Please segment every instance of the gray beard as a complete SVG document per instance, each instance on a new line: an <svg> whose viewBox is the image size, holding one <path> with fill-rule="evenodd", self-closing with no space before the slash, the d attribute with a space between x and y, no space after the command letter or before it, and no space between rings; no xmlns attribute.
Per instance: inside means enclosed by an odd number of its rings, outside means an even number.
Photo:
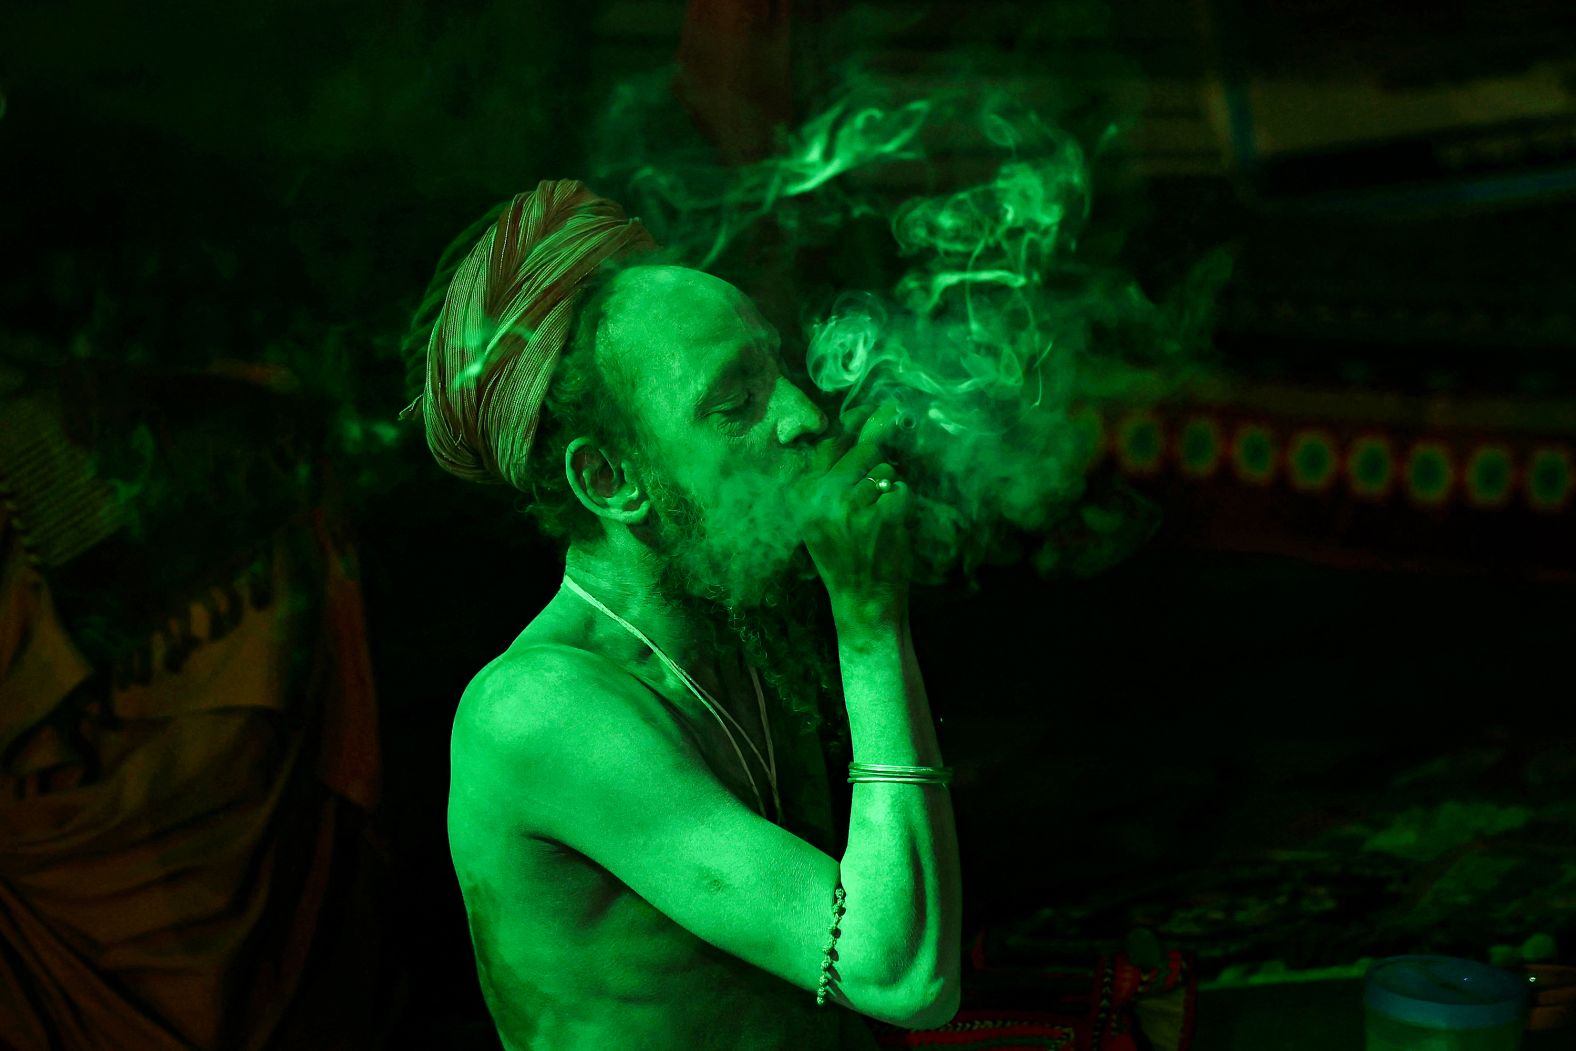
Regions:
<svg viewBox="0 0 1576 1051"><path fill-rule="evenodd" d="M762 579L728 582L726 569L735 562L709 542L704 510L689 494L648 470L646 480L658 521L646 540L660 559L659 588L663 597L697 627L703 657L718 667L731 666L740 651L776 695L800 732L807 733L828 725L831 738L846 741L846 718L842 710L841 691L833 660L833 639L829 603L813 562L802 544L780 558L773 571Z"/></svg>

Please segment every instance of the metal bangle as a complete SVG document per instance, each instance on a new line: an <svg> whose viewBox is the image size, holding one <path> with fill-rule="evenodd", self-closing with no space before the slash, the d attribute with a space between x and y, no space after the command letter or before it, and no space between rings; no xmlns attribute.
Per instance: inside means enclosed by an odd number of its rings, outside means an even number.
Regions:
<svg viewBox="0 0 1576 1051"><path fill-rule="evenodd" d="M949 785L953 777L953 768L946 766L939 767L860 763L852 761L849 765L848 783L880 781L914 784L932 784Z"/></svg>

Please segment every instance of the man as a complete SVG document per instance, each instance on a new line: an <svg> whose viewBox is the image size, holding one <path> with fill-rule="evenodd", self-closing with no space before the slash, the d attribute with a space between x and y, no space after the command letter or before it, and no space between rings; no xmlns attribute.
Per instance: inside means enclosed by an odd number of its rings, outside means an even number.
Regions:
<svg viewBox="0 0 1576 1051"><path fill-rule="evenodd" d="M907 492L879 447L894 425L892 412L865 413L862 430L830 435L826 416L783 372L776 334L739 290L707 273L640 262L651 239L619 209L568 180L514 198L455 273L428 348L426 389L405 415L421 407L431 450L451 473L520 488L550 536L566 541L564 586L507 650L478 673L462 695L453 730L449 834L485 996L507 1049L873 1048L858 1014L913 1028L943 1024L957 1009L960 962L960 881L955 830L935 735L907 624ZM852 747L858 762L916 769L909 779L855 782L846 847L835 857L822 748L814 732L821 670L812 627L819 607L830 606Z"/></svg>

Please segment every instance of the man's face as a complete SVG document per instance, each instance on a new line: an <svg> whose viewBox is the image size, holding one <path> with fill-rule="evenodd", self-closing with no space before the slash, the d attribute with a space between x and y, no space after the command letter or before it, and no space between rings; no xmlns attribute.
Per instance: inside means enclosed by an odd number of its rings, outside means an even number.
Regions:
<svg viewBox="0 0 1576 1051"><path fill-rule="evenodd" d="M709 274L683 267L633 267L615 279L597 353L617 357L612 374L630 384L624 392L643 440L641 480L651 494L657 519L650 542L665 561L664 591L671 587L739 609L777 603L789 578L815 575L794 524L788 489L814 468L811 455L829 427L826 416L784 372L778 333L737 288Z"/></svg>

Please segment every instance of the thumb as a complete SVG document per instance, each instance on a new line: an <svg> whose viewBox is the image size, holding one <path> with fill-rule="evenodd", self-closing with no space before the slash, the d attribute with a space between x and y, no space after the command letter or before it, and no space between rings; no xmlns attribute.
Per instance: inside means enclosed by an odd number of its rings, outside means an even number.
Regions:
<svg viewBox="0 0 1576 1051"><path fill-rule="evenodd" d="M845 411L840 418L846 430L856 432L865 424L878 408L877 404L868 404L854 407Z"/></svg>

